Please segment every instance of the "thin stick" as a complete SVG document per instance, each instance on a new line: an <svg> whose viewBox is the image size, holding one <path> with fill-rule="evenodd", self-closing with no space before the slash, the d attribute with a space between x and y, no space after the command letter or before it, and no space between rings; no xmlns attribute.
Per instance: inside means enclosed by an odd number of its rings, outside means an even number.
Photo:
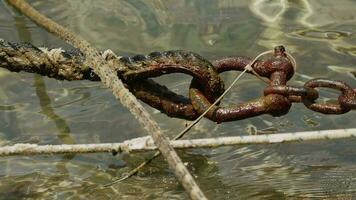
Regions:
<svg viewBox="0 0 356 200"><path fill-rule="evenodd" d="M91 47L91 45L86 41L82 39L67 29L41 14L23 0L8 0L9 3L35 22L50 32L61 38L80 50L86 55L85 66L91 66L96 74L100 77L102 82L108 87L112 89L114 96L132 113L137 118L139 123L146 129L165 158L178 179L189 194L192 199L206 199L206 198L181 160L175 151L173 147L170 146L169 139L163 135L156 122L155 122L144 108L128 90L124 86L117 76L109 66L107 62L102 58L97 50Z"/></svg>
<svg viewBox="0 0 356 200"><path fill-rule="evenodd" d="M323 130L317 131L295 132L273 134L238 136L227 137L207 138L187 140L181 140L169 141L174 148L180 149L193 148L214 148L224 146L242 145L261 144L271 144L293 142L300 142L318 140L330 140L354 137L356 137L356 128L351 128L349 129ZM157 148L150 137L141 137L118 143L86 144L75 144L71 145L67 144L61 145L48 145L26 144L17 144L10 146L6 146L0 147L0 156L9 156L24 155L28 156L33 155L60 154L66 154L91 153L118 152L122 151L131 153L138 152L156 150Z"/></svg>
<svg viewBox="0 0 356 200"><path fill-rule="evenodd" d="M218 99L206 110L195 120L188 126L177 135L173 138L173 140L177 140L183 137L185 133L186 133L204 117L215 105L223 99L223 98L231 89L236 83L247 71L251 71L257 74L253 69L252 66L257 60L258 58L262 56L274 52L271 50L262 53L255 57L255 59L251 61L248 65L246 65L244 70L238 75L230 85ZM154 159L160 155L160 152L157 151L152 157L145 161L121 178L114 181L104 186L110 186L116 183L127 179L134 175L142 168L147 164L148 164ZM264 80L261 78L260 76L261 80Z"/></svg>

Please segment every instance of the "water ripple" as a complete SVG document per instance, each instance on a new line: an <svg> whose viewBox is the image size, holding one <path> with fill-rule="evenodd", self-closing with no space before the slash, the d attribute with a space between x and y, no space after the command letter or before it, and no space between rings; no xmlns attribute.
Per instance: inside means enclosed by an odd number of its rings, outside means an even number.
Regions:
<svg viewBox="0 0 356 200"><path fill-rule="evenodd" d="M351 34L350 32L334 30L319 30L308 29L304 30L299 30L291 33L291 35L293 35L297 37L305 39L318 40L339 40L350 36Z"/></svg>

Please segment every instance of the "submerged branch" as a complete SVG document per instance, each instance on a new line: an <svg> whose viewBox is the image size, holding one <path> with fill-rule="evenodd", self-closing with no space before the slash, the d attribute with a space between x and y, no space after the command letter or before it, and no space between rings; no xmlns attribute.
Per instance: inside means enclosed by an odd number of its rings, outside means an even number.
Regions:
<svg viewBox="0 0 356 200"><path fill-rule="evenodd" d="M270 134L260 135L238 136L227 137L209 138L186 140L178 140L170 141L170 143L173 147L178 149L195 148L214 148L224 146L255 144L270 144L290 142L296 142L318 140L328 140L355 137L356 135L356 128L349 129L341 129L316 131L296 132L288 133ZM137 152L157 150L157 148L150 137L140 137L133 139L127 140L121 143L84 144L75 144L71 145L67 144L59 145L48 145L26 144L16 144L12 146L6 146L0 147L0 156L29 155L56 154L63 154L68 153L72 154L83 153L98 153L107 152L111 153L124 152L130 153L131 152Z"/></svg>

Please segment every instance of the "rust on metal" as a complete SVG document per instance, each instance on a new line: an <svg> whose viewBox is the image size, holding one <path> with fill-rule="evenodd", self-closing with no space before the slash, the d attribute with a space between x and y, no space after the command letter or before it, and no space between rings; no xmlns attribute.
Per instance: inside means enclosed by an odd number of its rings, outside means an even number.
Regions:
<svg viewBox="0 0 356 200"><path fill-rule="evenodd" d="M238 120L263 114L270 114L274 116L279 116L287 113L291 107L291 103L286 95L275 93L268 93L266 96L244 103L229 107L214 106L205 116L211 120L219 123L221 122ZM287 81L291 78L294 72L293 65L286 56L284 47L278 45L275 49L274 56L265 61L258 61L251 67L261 76L269 78L269 86L276 86L285 85ZM201 86L193 80L190 89L190 98L195 109L201 115L213 103L206 99ZM242 71L246 65L252 62L246 58L226 58L221 61L214 62L216 65L219 72L234 70Z"/></svg>
<svg viewBox="0 0 356 200"><path fill-rule="evenodd" d="M309 81L305 83L305 87L313 88L322 87L329 88L341 91L342 94L338 97L338 104L328 103L317 103L313 100L311 100L308 98L302 97L303 102L305 106L314 111L320 112L326 114L342 114L356 108L356 94L355 90L342 81L338 81L319 78L318 79L314 79Z"/></svg>

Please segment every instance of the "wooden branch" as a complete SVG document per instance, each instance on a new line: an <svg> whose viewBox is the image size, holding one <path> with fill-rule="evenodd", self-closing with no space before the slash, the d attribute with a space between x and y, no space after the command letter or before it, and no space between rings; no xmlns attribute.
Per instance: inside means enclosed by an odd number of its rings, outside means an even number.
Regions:
<svg viewBox="0 0 356 200"><path fill-rule="evenodd" d="M114 96L133 114L148 132L162 154L166 159L169 165L173 170L176 176L188 193L192 199L206 199L206 198L181 160L175 151L170 145L168 138L162 134L157 124L143 107L129 91L125 88L123 83L121 82L105 60L100 56L99 52L95 49L86 41L80 38L70 31L41 14L27 3L22 0L8 0L8 2L21 12L38 24L57 36L66 41L83 52L86 56L85 66L91 66L94 71L105 85L113 90Z"/></svg>
<svg viewBox="0 0 356 200"><path fill-rule="evenodd" d="M288 133L270 134L261 135L243 136L222 137L214 138L209 138L186 140L174 140L170 142L173 147L178 149L193 148L214 148L224 146L255 144L269 144L293 142L297 142L317 140L329 140L356 137L356 128L352 128L350 129L324 130L320 131L312 131ZM31 155L58 154L62 154L69 153L73 154L84 153L96 153L107 152L112 153L121 152L125 152L129 153L147 151L157 150L157 148L150 137L140 137L133 139L127 140L121 143L84 144L76 144L70 145L66 144L62 145L48 145L26 144L17 144L10 146L6 146L0 147L0 156Z"/></svg>

